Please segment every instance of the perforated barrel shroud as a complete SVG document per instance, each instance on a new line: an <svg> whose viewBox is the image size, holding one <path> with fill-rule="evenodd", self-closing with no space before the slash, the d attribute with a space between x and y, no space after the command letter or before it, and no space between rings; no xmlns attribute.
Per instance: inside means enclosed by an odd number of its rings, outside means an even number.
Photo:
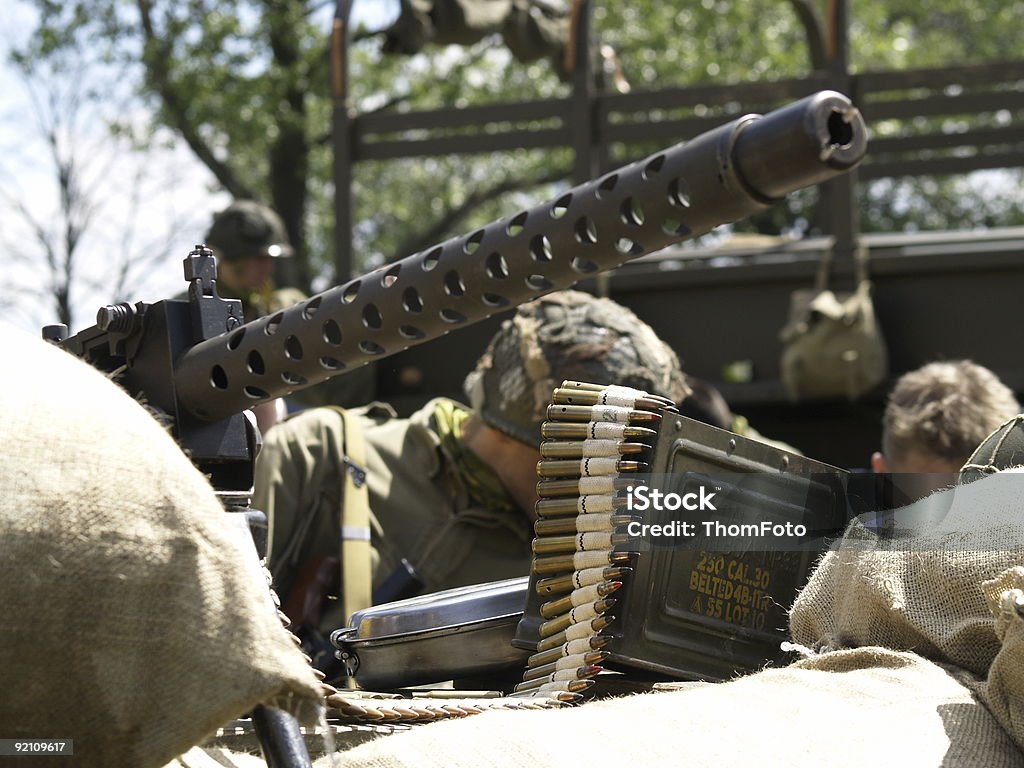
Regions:
<svg viewBox="0 0 1024 768"><path fill-rule="evenodd" d="M863 119L845 96L826 90L763 116L749 115L573 189L557 198L406 258L279 312L199 343L183 355L175 368L174 387L183 406L197 418L211 422L258 403L314 384L349 369L431 339L638 257L758 212L796 189L823 182L853 167L864 155L866 140Z"/></svg>

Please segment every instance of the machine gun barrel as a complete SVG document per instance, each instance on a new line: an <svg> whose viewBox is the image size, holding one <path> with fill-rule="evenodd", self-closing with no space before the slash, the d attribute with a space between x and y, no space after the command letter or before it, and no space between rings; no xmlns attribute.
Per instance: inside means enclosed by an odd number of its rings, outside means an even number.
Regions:
<svg viewBox="0 0 1024 768"><path fill-rule="evenodd" d="M214 421L268 399L310 386L349 369L429 340L636 258L756 213L798 189L825 181L857 165L866 151L866 130L859 112L844 95L826 90L765 115L749 115L572 189L561 196L415 254L273 314L201 342L183 354L175 368L175 388L183 406L201 420Z"/></svg>

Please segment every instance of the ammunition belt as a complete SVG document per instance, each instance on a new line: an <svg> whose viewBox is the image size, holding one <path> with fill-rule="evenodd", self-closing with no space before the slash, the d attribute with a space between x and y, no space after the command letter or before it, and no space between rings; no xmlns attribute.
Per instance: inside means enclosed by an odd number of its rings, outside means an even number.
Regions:
<svg viewBox="0 0 1024 768"><path fill-rule="evenodd" d="M538 491L531 582L538 595L549 599L541 605L540 640L512 697L559 696L570 701L578 699L594 682L610 652L607 648L614 638L606 632L614 620L615 595L629 577L635 552L630 547L630 537L623 531L634 518L626 512L623 490L637 482L635 475L648 470L662 408L674 409L674 404L665 398L627 387L567 381L554 390L542 429L541 460L538 465Z"/></svg>

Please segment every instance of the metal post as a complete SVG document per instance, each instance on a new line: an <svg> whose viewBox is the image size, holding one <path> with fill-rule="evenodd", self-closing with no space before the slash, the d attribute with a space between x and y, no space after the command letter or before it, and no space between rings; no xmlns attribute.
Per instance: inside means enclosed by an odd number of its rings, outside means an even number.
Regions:
<svg viewBox="0 0 1024 768"><path fill-rule="evenodd" d="M821 185L819 199L819 220L825 233L834 236L833 267L841 262L845 265L851 264L859 234L859 221L856 197L856 170ZM849 0L829 0L828 9L826 45L830 78L830 86L851 96L856 106L856 95L851 92L853 80L849 71Z"/></svg>
<svg viewBox="0 0 1024 768"><path fill-rule="evenodd" d="M594 120L595 90L591 67L590 34L590 0L573 0L570 41L572 58L572 92L570 114L570 135L575 158L573 168L573 184L580 184L595 177L598 171L594 149Z"/></svg>
<svg viewBox="0 0 1024 768"><path fill-rule="evenodd" d="M572 66L572 92L570 110L570 137L574 158L572 182L577 185L597 176L603 169L599 167L598 136L595 85L592 69L590 26L590 0L574 0L572 7L569 54ZM597 294L606 298L609 294L608 274L600 273L595 278L595 289Z"/></svg>
<svg viewBox="0 0 1024 768"><path fill-rule="evenodd" d="M348 66L349 20L352 0L337 0L331 35L330 56L330 68L332 99L332 118L334 201L335 224L334 228L335 284L348 280L352 273L352 222L351 199L352 171L352 116L349 111L348 92Z"/></svg>

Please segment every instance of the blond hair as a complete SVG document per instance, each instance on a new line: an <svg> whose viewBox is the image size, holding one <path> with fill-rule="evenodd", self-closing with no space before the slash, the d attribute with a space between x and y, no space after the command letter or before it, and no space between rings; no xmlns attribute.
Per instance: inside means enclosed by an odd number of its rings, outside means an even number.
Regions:
<svg viewBox="0 0 1024 768"><path fill-rule="evenodd" d="M882 449L887 456L898 460L912 451L932 457L962 464L991 432L1021 411L1013 392L990 370L967 360L954 361L930 363L901 377L890 394L883 419Z"/></svg>

